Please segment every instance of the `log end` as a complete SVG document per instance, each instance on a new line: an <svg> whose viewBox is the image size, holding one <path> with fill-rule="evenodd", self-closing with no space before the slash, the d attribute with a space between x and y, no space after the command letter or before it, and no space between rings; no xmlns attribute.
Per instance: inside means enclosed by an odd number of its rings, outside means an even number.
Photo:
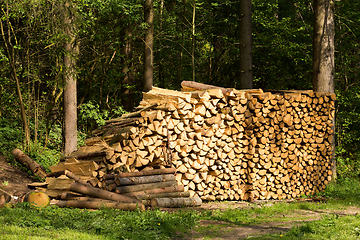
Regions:
<svg viewBox="0 0 360 240"><path fill-rule="evenodd" d="M29 202L32 206L40 208L45 207L47 207L50 203L50 199L48 195L43 192L28 192L24 197L23 202Z"/></svg>

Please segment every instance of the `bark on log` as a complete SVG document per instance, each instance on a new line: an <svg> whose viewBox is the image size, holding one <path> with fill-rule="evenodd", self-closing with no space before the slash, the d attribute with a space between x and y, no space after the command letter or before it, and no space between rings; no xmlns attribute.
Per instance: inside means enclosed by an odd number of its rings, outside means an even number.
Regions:
<svg viewBox="0 0 360 240"><path fill-rule="evenodd" d="M201 198L195 197L192 197L188 198L156 198L151 200L151 206L154 207L171 207L175 208L178 207L195 206L199 206L203 203L202 202Z"/></svg>
<svg viewBox="0 0 360 240"><path fill-rule="evenodd" d="M177 185L177 181L167 181L165 182L153 183L134 185L126 186L116 187L116 192L119 193L124 193L137 192L152 189L162 188L167 187L172 187Z"/></svg>
<svg viewBox="0 0 360 240"><path fill-rule="evenodd" d="M135 209L145 210L145 206L141 203L127 203L112 201L114 202L104 201L105 202L99 201L82 201L70 200L66 201L64 200L60 200L54 205L61 207L85 208L88 209L101 209L105 207L109 208L134 211Z"/></svg>
<svg viewBox="0 0 360 240"><path fill-rule="evenodd" d="M71 191L87 195L93 197L101 198L104 199L117 201L127 203L142 203L139 201L131 197L122 195L104 190L102 189L92 187L88 185L84 185L76 182L73 182L70 186Z"/></svg>
<svg viewBox="0 0 360 240"><path fill-rule="evenodd" d="M98 157L105 157L106 155L106 151L97 151L95 152L91 152L87 153L81 152L77 152L71 153L73 154L69 156L65 156L60 158L60 162L64 161L71 158L75 158L79 160L83 160L90 159Z"/></svg>
<svg viewBox="0 0 360 240"><path fill-rule="evenodd" d="M142 109L132 113L124 114L120 117L115 119L107 120L105 122L106 124L122 121L126 119L134 117L138 117L141 116L141 112L145 111L145 110L153 108L159 105L157 104L152 104L152 105L142 108Z"/></svg>
<svg viewBox="0 0 360 240"><path fill-rule="evenodd" d="M25 154L20 150L18 149L14 149L12 152L12 154L18 162L28 169L35 175L39 176L41 178L45 178L46 176L46 172L44 168L39 164L33 160Z"/></svg>
<svg viewBox="0 0 360 240"><path fill-rule="evenodd" d="M167 193L151 194L142 195L140 195L134 196L139 200L148 200L156 198L175 198L186 197L190 197L190 192L171 192Z"/></svg>
<svg viewBox="0 0 360 240"><path fill-rule="evenodd" d="M183 185L179 185L177 186L167 187L152 189L140 191L134 192L124 193L124 195L132 197L135 197L143 195L147 195L158 194L176 192L184 192L184 187Z"/></svg>
<svg viewBox="0 0 360 240"><path fill-rule="evenodd" d="M175 176L172 174L164 174L162 175L153 175L147 176L133 177L115 178L115 182L117 186L132 185L144 184L151 183L160 182L171 181L175 181Z"/></svg>
<svg viewBox="0 0 360 240"><path fill-rule="evenodd" d="M162 174L172 174L176 172L176 168L166 168L162 169L158 169L143 171L136 172L124 173L120 173L115 176L118 178L133 177L146 176ZM109 179L111 178L106 178ZM108 177L110 177L109 175Z"/></svg>
<svg viewBox="0 0 360 240"><path fill-rule="evenodd" d="M232 89L219 87L217 86L204 84L196 82L190 81L182 81L181 86L184 88L188 88L196 90L200 90L215 89L221 89L221 90L223 93L224 94L228 92L232 91Z"/></svg>

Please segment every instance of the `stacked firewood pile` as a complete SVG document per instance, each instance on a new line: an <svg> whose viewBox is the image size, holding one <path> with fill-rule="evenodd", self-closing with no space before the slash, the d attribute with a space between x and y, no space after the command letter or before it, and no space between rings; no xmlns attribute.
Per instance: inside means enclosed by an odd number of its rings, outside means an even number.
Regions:
<svg viewBox="0 0 360 240"><path fill-rule="evenodd" d="M92 172L92 186L112 191L120 191L121 187L115 176L124 172L135 173L166 166L176 168L175 179L191 197L199 197L204 200L289 199L323 190L331 179L331 165L334 109L335 95L328 93L316 93L312 91L292 91L264 92L260 89L243 91L221 88L189 82L182 82L183 92L155 88L144 94L137 111L109 121L104 127L94 132L94 136L85 141L85 145L72 155L79 160L97 163Z"/></svg>

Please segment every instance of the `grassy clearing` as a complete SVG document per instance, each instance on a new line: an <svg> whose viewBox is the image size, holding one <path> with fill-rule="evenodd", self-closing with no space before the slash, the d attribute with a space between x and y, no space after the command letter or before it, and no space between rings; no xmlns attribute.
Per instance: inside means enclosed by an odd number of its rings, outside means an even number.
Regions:
<svg viewBox="0 0 360 240"><path fill-rule="evenodd" d="M25 204L20 204L14 208L4 208L0 210L0 239L11 239L10 235L15 239L53 239L54 235L58 239L170 239L177 231L184 232L196 225L197 214L192 211L173 213L163 212L159 210L141 212L137 211L132 212L128 211L122 211L110 209L106 209L94 211L53 207L48 207L40 210L32 208Z"/></svg>
<svg viewBox="0 0 360 240"><path fill-rule="evenodd" d="M346 179L328 187L326 191L317 196L327 197L328 201L319 203L305 202L283 203L265 203L259 207L254 204L251 208L241 209L233 209L230 204L227 210L207 210L199 212L182 209L173 213L157 210L146 211L142 212L138 211L133 212L108 209L104 209L95 211L52 207L41 209L32 208L29 204L19 204L13 208L6 208L0 209L0 239L74 239L78 240L85 239L171 239L184 236L193 228L199 233L203 233L204 239L210 239L216 236L220 236L228 226L237 226L252 225L270 222L285 222L297 220L304 220L308 217L300 213L307 211L320 212L338 210L355 205L360 207L360 186L358 181ZM360 239L360 216L352 216L340 217L334 214L329 214L321 220L306 223L299 227L295 227L282 235L267 235L253 239L304 239ZM209 225L205 227L196 227L200 219L215 221L220 224Z"/></svg>
<svg viewBox="0 0 360 240"><path fill-rule="evenodd" d="M269 240L276 239L292 240L299 239L317 240L328 239L360 239L360 216L351 216L339 217L338 215L330 214L332 215L325 216L320 220L307 223L298 227L293 227L289 232L281 234L264 235L262 236L250 238L249 239Z"/></svg>

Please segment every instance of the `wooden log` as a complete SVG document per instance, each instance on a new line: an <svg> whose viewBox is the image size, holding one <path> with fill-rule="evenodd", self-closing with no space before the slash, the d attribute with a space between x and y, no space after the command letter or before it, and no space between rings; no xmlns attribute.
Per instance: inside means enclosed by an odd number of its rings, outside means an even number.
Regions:
<svg viewBox="0 0 360 240"><path fill-rule="evenodd" d="M160 188L169 187L173 187L177 185L177 181L168 181L164 182L161 182L144 184L132 185L126 186L122 186L116 187L115 193L116 192L121 194L126 193L135 192L153 189Z"/></svg>
<svg viewBox="0 0 360 240"><path fill-rule="evenodd" d="M184 192L184 186L182 185L176 185L178 186L166 187L158 188L154 189L150 189L141 191L135 192L124 193L124 195L132 197L135 197L143 195L148 195L159 194L175 192Z"/></svg>
<svg viewBox="0 0 360 240"><path fill-rule="evenodd" d="M76 182L73 182L70 186L71 191L87 195L92 197L103 198L101 199L112 200L127 203L141 203L138 200L128 196L124 196L116 193L111 192L101 189L92 187L88 185L84 185Z"/></svg>
<svg viewBox="0 0 360 240"><path fill-rule="evenodd" d="M216 89L220 89L223 93L224 94L232 91L233 89L224 88L212 85L209 85L196 82L190 81L182 81L181 84L182 87L189 90L201 90Z"/></svg>
<svg viewBox="0 0 360 240"><path fill-rule="evenodd" d="M116 185L120 186L127 185L133 185L151 183L160 182L171 181L175 181L175 177L174 174L165 174L161 175L153 175L145 176L133 177L115 178L115 181Z"/></svg>
<svg viewBox="0 0 360 240"><path fill-rule="evenodd" d="M148 200L156 198L173 198L188 197L190 196L190 192L170 192L168 193L150 194L140 195L134 196L139 200Z"/></svg>
<svg viewBox="0 0 360 240"><path fill-rule="evenodd" d="M109 120L106 120L105 123L106 124L122 121L129 118L141 116L141 114L142 112L147 110L158 106L158 104L156 103L149 106L147 106L135 112L129 113L127 114L123 114L121 117Z"/></svg>
<svg viewBox="0 0 360 240"><path fill-rule="evenodd" d="M105 157L106 155L106 151L102 151L88 152L82 152L76 151L78 152L71 153L73 154L69 156L65 156L60 158L60 162L62 162L68 159L76 157L74 158L81 160L91 159L99 157Z"/></svg>
<svg viewBox="0 0 360 240"><path fill-rule="evenodd" d="M201 198L197 197L190 197L188 198L156 198L151 200L151 206L154 207L174 208L180 207L193 206L199 206L203 203L202 202Z"/></svg>
<svg viewBox="0 0 360 240"><path fill-rule="evenodd" d="M29 170L35 175L41 178L45 178L46 176L46 172L44 168L39 164L33 160L20 150L18 149L14 149L12 152L12 154L19 163L20 163Z"/></svg>
<svg viewBox="0 0 360 240"><path fill-rule="evenodd" d="M141 203L127 203L112 201L113 202L107 201L84 201L70 200L66 201L64 200L60 200L54 205L61 207L83 208L90 209L95 209L110 208L124 210L128 210L133 211L138 209L143 210L145 210L145 206Z"/></svg>
<svg viewBox="0 0 360 240"><path fill-rule="evenodd" d="M145 176L163 174L172 174L176 172L176 168L164 168L162 169L147 170L136 172L124 173L120 173L116 175L117 178L134 177ZM108 175L107 177L110 178L112 177Z"/></svg>
<svg viewBox="0 0 360 240"><path fill-rule="evenodd" d="M29 192L24 196L23 201L24 202L29 202L32 206L40 208L48 206L50 202L50 198L49 197L46 193L42 192L37 192L31 191L33 192Z"/></svg>

